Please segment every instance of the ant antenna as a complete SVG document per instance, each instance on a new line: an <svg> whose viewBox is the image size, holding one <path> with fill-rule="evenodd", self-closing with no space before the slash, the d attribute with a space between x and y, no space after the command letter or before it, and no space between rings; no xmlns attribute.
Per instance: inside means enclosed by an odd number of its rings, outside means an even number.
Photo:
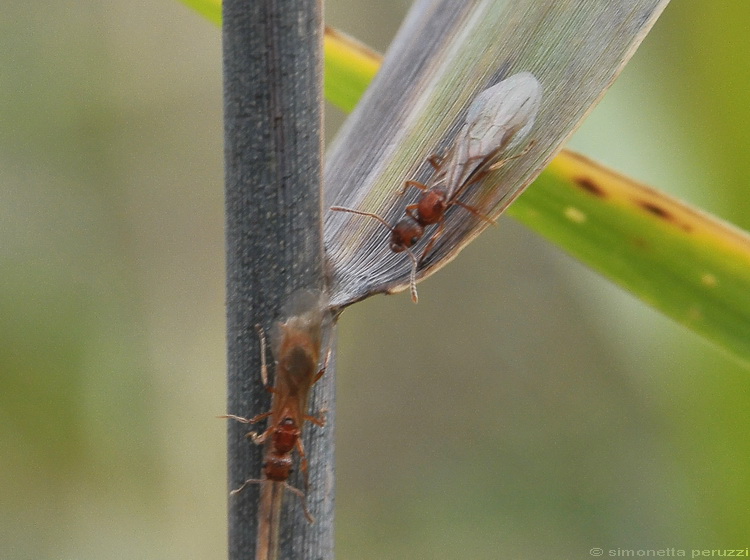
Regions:
<svg viewBox="0 0 750 560"><path fill-rule="evenodd" d="M385 226L392 232L394 228L389 224L380 216L376 214L368 212L356 210L351 208L337 206L333 206L329 208L334 211L340 211L347 212L370 217L376 219Z"/></svg>
<svg viewBox="0 0 750 560"><path fill-rule="evenodd" d="M412 261L413 266L411 267L410 278L410 292L413 303L418 304L418 296L416 286L416 276L418 261L414 254L410 249L406 248L406 251Z"/></svg>

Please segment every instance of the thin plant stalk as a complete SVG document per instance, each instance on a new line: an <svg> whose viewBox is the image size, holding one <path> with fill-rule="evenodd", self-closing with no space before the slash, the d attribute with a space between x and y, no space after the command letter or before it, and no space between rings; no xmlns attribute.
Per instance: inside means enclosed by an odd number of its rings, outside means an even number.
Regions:
<svg viewBox="0 0 750 560"><path fill-rule="evenodd" d="M261 352L254 324L268 328L280 318L285 300L300 289L324 290L321 207L322 111L322 8L317 0L265 0L261 2L227 0L222 4L225 135L225 185L227 272L228 410L232 414L250 416L270 409L270 398L260 378ZM317 495L311 505L318 522L309 525L303 514L300 500L285 500L281 511L279 558L332 558L333 488L333 430L306 430L304 443L310 457L310 482ZM254 484L228 499L229 560L247 560L256 554L260 485ZM264 450L246 439L247 429L237 422L228 422L228 490L237 489L247 478L260 477ZM332 359L329 373L316 385L312 399L313 406L327 408L329 427L334 423Z"/></svg>

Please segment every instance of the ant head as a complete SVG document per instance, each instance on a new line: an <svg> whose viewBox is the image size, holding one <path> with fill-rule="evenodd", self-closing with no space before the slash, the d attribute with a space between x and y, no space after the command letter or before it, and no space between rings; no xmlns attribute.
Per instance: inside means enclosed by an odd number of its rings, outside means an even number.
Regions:
<svg viewBox="0 0 750 560"><path fill-rule="evenodd" d="M414 245L424 235L424 227L411 218L407 217L400 220L392 229L390 244L390 249L396 253L401 252Z"/></svg>

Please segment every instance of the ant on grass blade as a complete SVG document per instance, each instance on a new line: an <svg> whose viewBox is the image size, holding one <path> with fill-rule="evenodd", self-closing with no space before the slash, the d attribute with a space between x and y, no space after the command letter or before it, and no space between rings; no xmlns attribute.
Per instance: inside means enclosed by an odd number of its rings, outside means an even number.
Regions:
<svg viewBox="0 0 750 560"><path fill-rule="evenodd" d="M534 76L527 72L520 72L479 93L469 107L465 121L449 150L445 156L433 155L426 160L434 169L433 176L428 184L407 180L399 193L402 197L410 187L423 191L417 202L406 206L403 217L393 226L377 214L340 206L332 206L330 210L353 213L379 220L391 233L389 247L394 253L407 252L412 262L410 277L410 290L413 302L417 303L416 276L418 267L443 233L446 213L451 206L458 206L494 226L495 221L477 209L458 199L472 186L479 184L490 172L498 170L509 161L524 156L534 144L533 139L519 154L503 157L509 150L520 145L530 132L539 109L541 98L541 86ZM437 224L437 228L430 238L418 259L411 248L423 238L427 227Z"/></svg>
<svg viewBox="0 0 750 560"><path fill-rule="evenodd" d="M271 410L249 418L228 414L219 416L250 425L269 418L268 426L262 433L250 432L246 435L257 445L265 445L262 478L249 478L229 494L235 495L251 484L260 484L262 488L259 512L258 547L270 550L278 544L281 497L284 490L288 490L299 497L305 517L311 524L315 520L307 508L306 493L309 489L307 458L302 441L302 431L305 421L322 427L326 424L324 418L307 415L308 398L313 385L324 375L331 355L330 344L322 367L318 368L324 339L331 324L331 317L327 310L327 299L317 292L303 291L291 296L289 308L294 313L275 325L271 338L272 351L276 361L273 386L269 381L267 358L267 344L264 330L260 325L256 325L261 347L261 376L264 387L272 396ZM295 449L299 458L300 469L304 478L304 492L288 483L293 467L293 454ZM258 558L267 558L259 553Z"/></svg>

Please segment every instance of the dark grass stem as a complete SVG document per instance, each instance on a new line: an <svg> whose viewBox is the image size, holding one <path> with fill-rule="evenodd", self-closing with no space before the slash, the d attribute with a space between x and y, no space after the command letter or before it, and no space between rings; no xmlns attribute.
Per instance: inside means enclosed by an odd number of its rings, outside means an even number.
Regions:
<svg viewBox="0 0 750 560"><path fill-rule="evenodd" d="M249 417L270 409L270 395L264 390L260 376L260 348L254 325L258 323L269 329L280 316L280 309L289 295L302 288L320 290L324 287L321 213L322 105L322 9L319 0L225 0L223 6L223 33L227 279L228 413ZM289 492L284 498L279 558L333 558L333 372L335 360L331 360L326 376L315 386L311 406L312 415L325 402L327 427L306 426L304 442L310 463L310 489L307 502L317 522L307 523L299 499ZM246 560L255 556L259 485L250 485L238 495L228 497L229 537L229 560ZM245 479L260 477L263 448L246 439L247 425L228 421L228 490L239 487ZM290 482L299 485L299 476Z"/></svg>

